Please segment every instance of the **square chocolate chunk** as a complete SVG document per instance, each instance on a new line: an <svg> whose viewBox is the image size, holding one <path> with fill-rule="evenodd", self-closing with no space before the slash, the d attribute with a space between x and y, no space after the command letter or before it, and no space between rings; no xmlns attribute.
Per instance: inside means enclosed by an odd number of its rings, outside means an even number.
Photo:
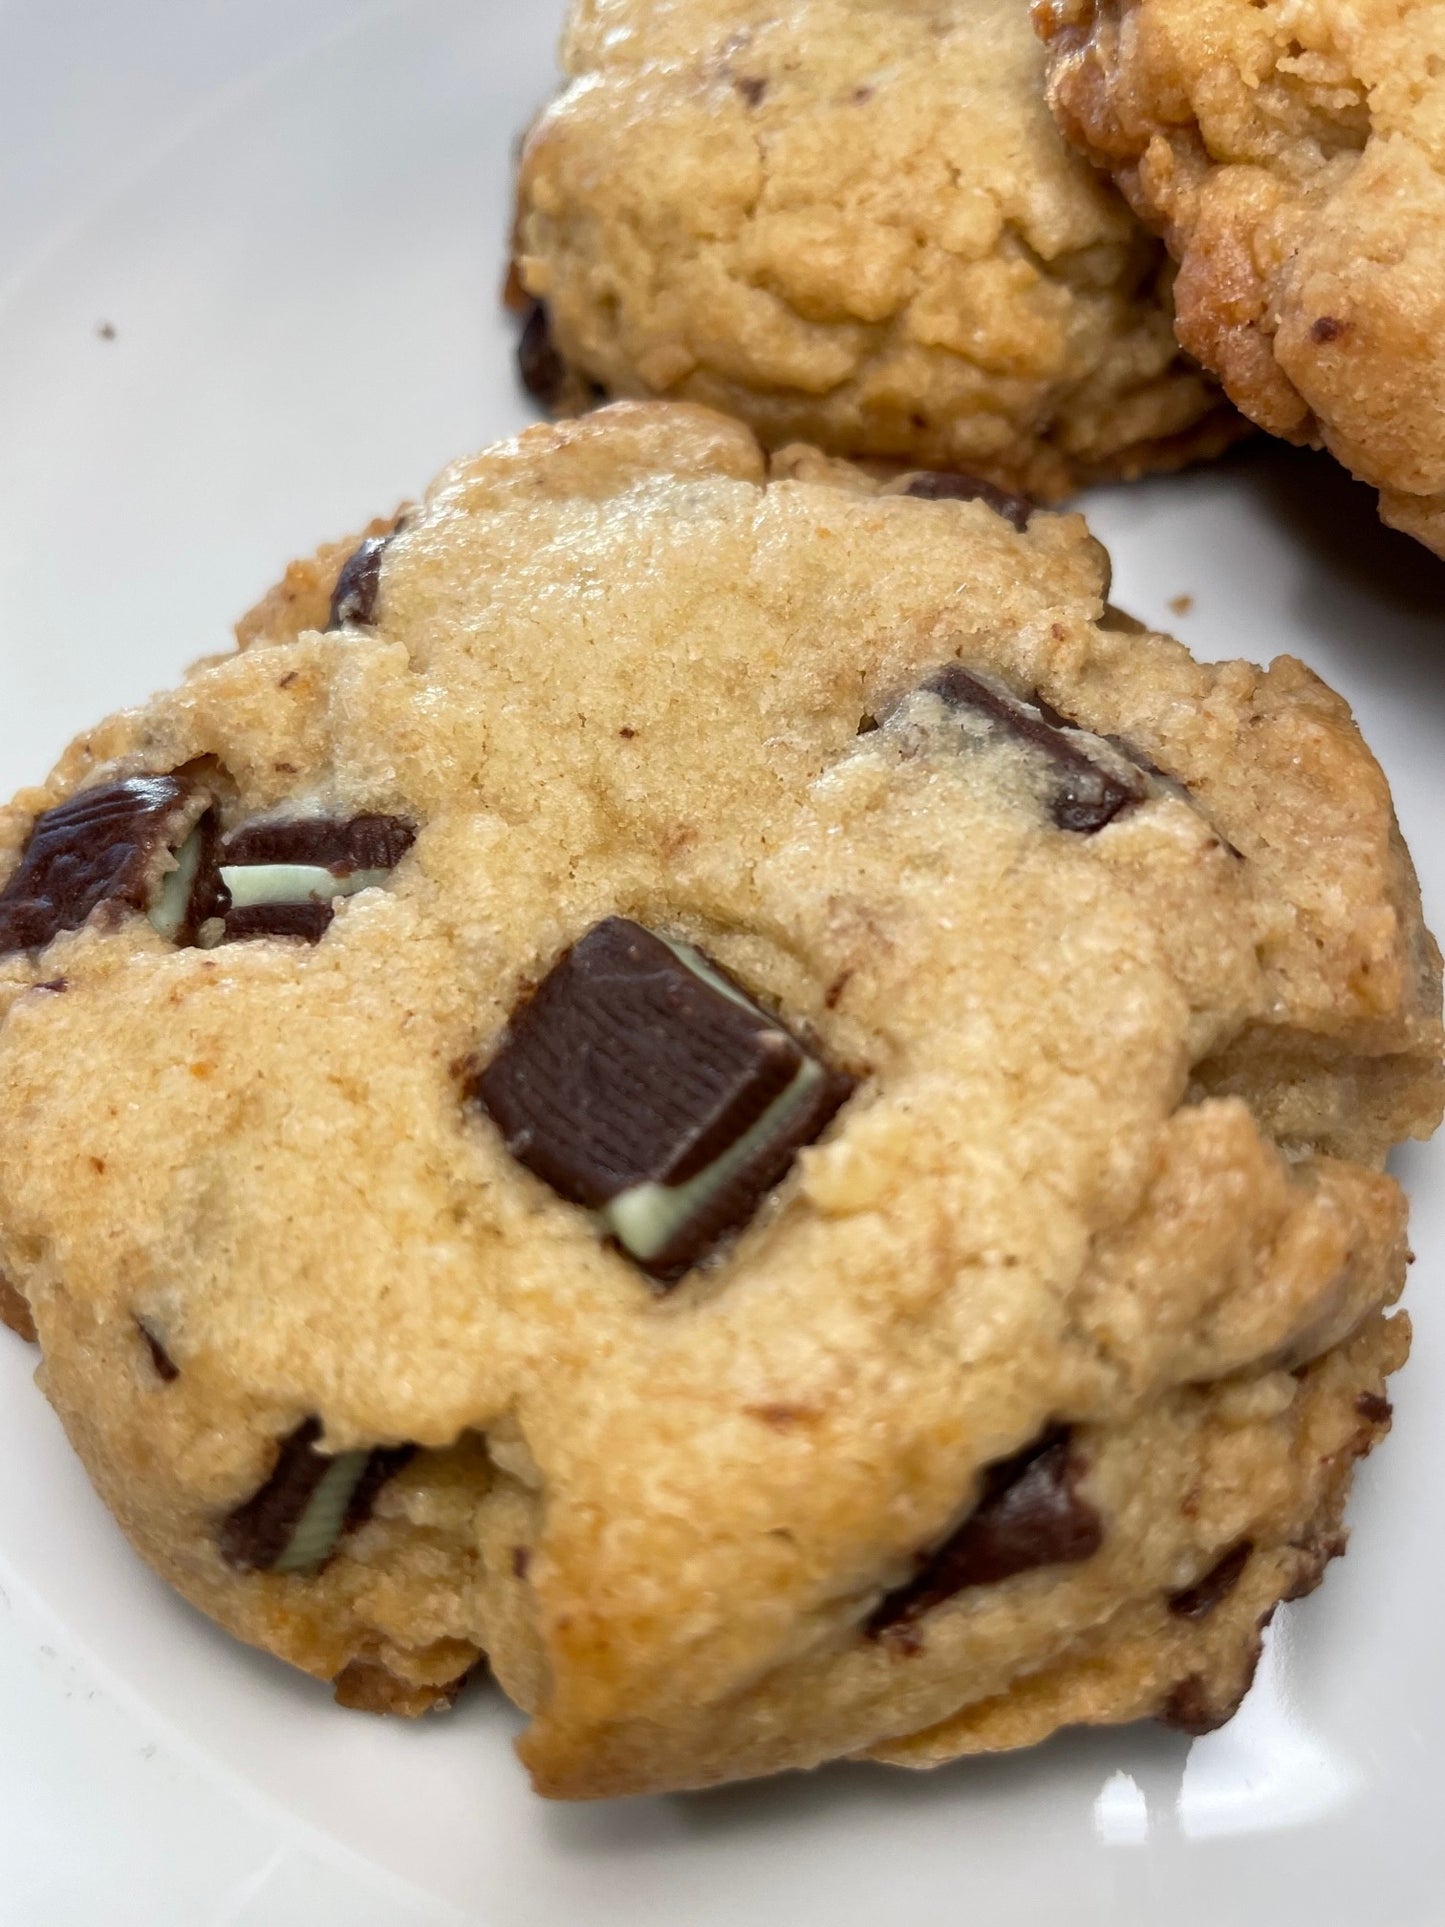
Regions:
<svg viewBox="0 0 1445 1927"><path fill-rule="evenodd" d="M166 878L179 870L176 859L210 800L206 792L183 774L140 775L82 792L36 818L20 862L0 892L0 955L43 948L62 932L79 928L103 902L149 913L168 937L185 936L186 902L167 903ZM183 897L193 879L182 873ZM195 870L195 861L180 868Z"/></svg>
<svg viewBox="0 0 1445 1927"><path fill-rule="evenodd" d="M567 951L515 1017L494 1058L473 1077L469 1093L497 1123L512 1154L567 1199L597 1212L618 1243L655 1279L673 1283L751 1219L764 1196L785 1175L799 1148L817 1137L853 1089L853 1080L815 1057L717 966L689 945L669 941L624 918L608 918Z"/></svg>

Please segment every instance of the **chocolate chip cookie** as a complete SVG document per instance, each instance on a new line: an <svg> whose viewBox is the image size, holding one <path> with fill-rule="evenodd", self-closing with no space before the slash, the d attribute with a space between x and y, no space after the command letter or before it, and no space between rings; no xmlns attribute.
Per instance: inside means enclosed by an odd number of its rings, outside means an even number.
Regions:
<svg viewBox="0 0 1445 1927"><path fill-rule="evenodd" d="M1043 54L1030 30L1027 0L935 0L903 6L872 0L804 0L783 10L758 0L577 0L563 44L567 88L529 134L520 171L512 296L524 315L519 362L529 388L558 412L576 411L604 394L698 400L742 417L770 448L801 439L841 455L963 470L1042 500L1058 500L1085 481L1171 467L1221 448L1241 427L1171 334L1167 258L1108 185L1061 141L1044 103Z"/></svg>
<svg viewBox="0 0 1445 1927"><path fill-rule="evenodd" d="M1382 777L1341 702L1298 663L1207 665L1107 608L1107 560L1082 524L948 477L876 479L802 449L768 460L743 426L689 405L625 404L522 435L450 470L390 532L305 567L243 627L247 646L78 740L49 780L0 815L0 1264L39 1326L45 1388L99 1489L144 1557L231 1631L334 1683L343 1703L412 1713L447 1704L481 1656L532 1719L521 1749L540 1790L569 1798L690 1786L858 1753L916 1763L1033 1740L1063 1723L1158 1715L1195 1730L1227 1716L1248 1683L1264 1620L1337 1552L1351 1464L1386 1426L1385 1378L1404 1356L1405 1203L1382 1158L1440 1115L1439 969Z"/></svg>
<svg viewBox="0 0 1445 1927"><path fill-rule="evenodd" d="M1284 0L1040 0L1035 14L1051 48L1051 96L1063 131L1117 181L1139 213L1164 235L1181 266L1175 292L1179 338L1255 422L1290 441L1325 446L1356 475L1379 490L1382 518L1445 555L1445 146L1445 4L1437 0L1321 0L1305 8Z"/></svg>

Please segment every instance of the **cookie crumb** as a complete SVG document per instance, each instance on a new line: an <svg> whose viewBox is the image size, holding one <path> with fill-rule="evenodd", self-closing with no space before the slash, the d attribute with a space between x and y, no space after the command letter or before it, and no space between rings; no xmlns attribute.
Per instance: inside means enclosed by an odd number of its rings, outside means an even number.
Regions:
<svg viewBox="0 0 1445 1927"><path fill-rule="evenodd" d="M37 1332L28 1302L9 1282L4 1275L0 1273L0 1325L6 1326L18 1336L30 1343L37 1343Z"/></svg>
<svg viewBox="0 0 1445 1927"><path fill-rule="evenodd" d="M97 324L95 332L98 338L107 341L114 341L117 337L117 331L113 323L106 319Z"/></svg>
<svg viewBox="0 0 1445 1927"><path fill-rule="evenodd" d="M1194 598L1192 594L1182 593L1170 598L1168 605L1170 611L1177 616L1185 616L1191 613L1194 607Z"/></svg>

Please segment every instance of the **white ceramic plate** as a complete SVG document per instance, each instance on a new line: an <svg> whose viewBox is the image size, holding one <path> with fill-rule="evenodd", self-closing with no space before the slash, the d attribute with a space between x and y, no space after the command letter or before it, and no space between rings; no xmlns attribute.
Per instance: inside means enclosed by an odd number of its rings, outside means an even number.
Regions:
<svg viewBox="0 0 1445 1927"><path fill-rule="evenodd" d="M484 1691L448 1720L409 1727L336 1711L325 1691L226 1641L139 1567L89 1490L31 1379L32 1354L0 1330L0 1927L399 1927L458 1920L498 1927L878 1927L879 1923L1068 1920L1072 1927L1432 1927L1445 1918L1437 1797L1445 1772L1438 1467L1445 1461L1442 1152L1411 1149L1399 1163L1416 1196L1415 1359L1398 1383L1396 1436L1360 1475L1351 1555L1313 1599L1280 1615L1255 1692L1230 1728L1193 1743L1153 1727L1066 1737L1024 1757L963 1765L926 1779L855 1767L708 1796L566 1810L535 1801L509 1751L515 1716ZM559 0L0 0L0 793L41 775L70 733L224 644L228 623L288 560L418 488L446 458L523 424L497 295L512 138L549 89ZM1348 693L1389 771L1437 923L1445 919L1440 732L1445 715L1445 569L1375 524L1371 500L1321 461L1263 447L1211 472L1096 496L1094 522L1116 555L1118 601L1209 655L1299 653Z"/></svg>

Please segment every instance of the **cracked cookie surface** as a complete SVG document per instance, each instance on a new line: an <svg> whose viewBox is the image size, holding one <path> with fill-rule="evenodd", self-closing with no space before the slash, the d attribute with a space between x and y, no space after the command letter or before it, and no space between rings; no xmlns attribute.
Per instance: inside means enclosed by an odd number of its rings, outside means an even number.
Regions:
<svg viewBox="0 0 1445 1927"><path fill-rule="evenodd" d="M1140 214L1164 236L1181 266L1175 291L1179 338L1255 422L1286 439L1325 446L1359 478L1378 488L1382 517L1445 556L1445 12L1441 0L1040 0L1034 13L1052 51L1050 93L1062 129L1100 166L1109 170Z"/></svg>
<svg viewBox="0 0 1445 1927"><path fill-rule="evenodd" d="M1386 1425L1385 1377L1403 1358L1404 1201L1382 1158L1440 1113L1439 970L1383 779L1340 700L1298 663L1208 665L1107 610L1107 561L1078 516L1004 514L907 477L885 485L803 449L768 460L743 426L691 406L624 404L502 444L452 468L335 593L347 550L333 547L242 627L247 647L81 737L46 784L0 812L0 913L24 897L0 971L0 1266L39 1327L43 1387L131 1541L190 1599L240 1636L334 1683L344 1704L412 1713L447 1704L480 1655L532 1719L521 1750L541 1790L569 1798L690 1786L860 1753L917 1764L1036 1739L1063 1722L1160 1715L1196 1729L1227 1716L1248 1682L1263 1618L1337 1552L1350 1466ZM64 843L166 781L122 865ZM67 875L112 895L66 907Z"/></svg>
<svg viewBox="0 0 1445 1927"><path fill-rule="evenodd" d="M572 12L563 46L567 89L531 130L520 169L515 275L534 301L520 353L524 378L549 403L573 411L598 393L702 401L743 418L770 447L801 439L842 455L965 470L1050 502L1087 481L1172 466L1223 447L1241 426L1171 335L1167 260L1121 201L1060 139L1043 100L1043 59L1022 0L931 0L902 7L873 0L813 0L782 10L751 0L583 0Z"/></svg>

